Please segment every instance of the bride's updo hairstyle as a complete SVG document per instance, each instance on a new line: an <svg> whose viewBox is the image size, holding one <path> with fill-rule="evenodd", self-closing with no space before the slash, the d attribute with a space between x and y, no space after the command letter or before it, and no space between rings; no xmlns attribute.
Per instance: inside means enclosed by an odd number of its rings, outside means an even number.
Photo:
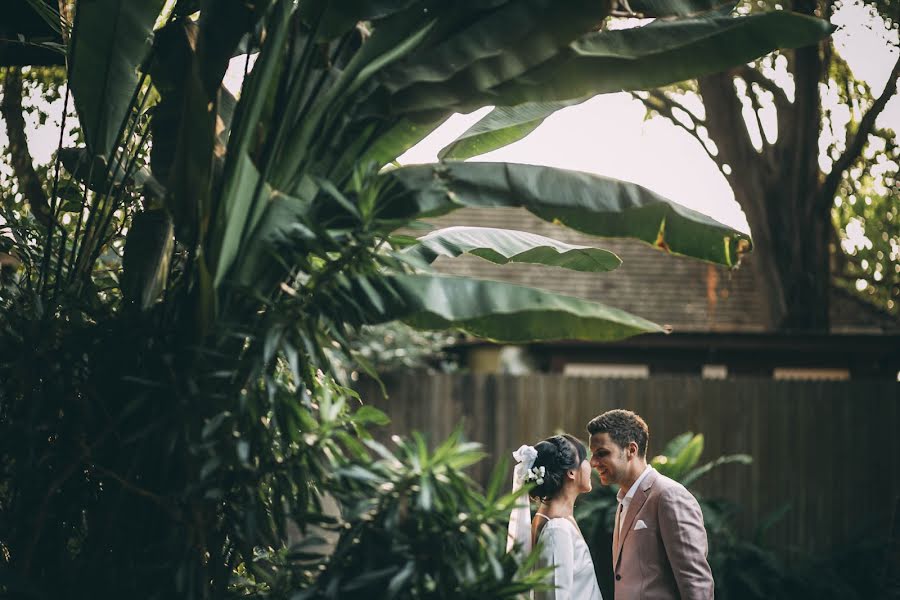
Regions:
<svg viewBox="0 0 900 600"><path fill-rule="evenodd" d="M538 453L534 463L534 468L544 467L543 483L537 485L530 491L530 495L533 499L547 501L555 497L561 490L565 481L566 472L570 470L579 470L581 463L587 458L587 452L584 445L580 441L568 434L561 434L546 439L533 446Z"/></svg>

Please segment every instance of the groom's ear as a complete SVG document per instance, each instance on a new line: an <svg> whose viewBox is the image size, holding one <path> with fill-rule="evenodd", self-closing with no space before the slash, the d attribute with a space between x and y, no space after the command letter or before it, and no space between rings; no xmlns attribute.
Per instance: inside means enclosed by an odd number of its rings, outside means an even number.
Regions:
<svg viewBox="0 0 900 600"><path fill-rule="evenodd" d="M638 457L639 455L639 448L637 442L632 441L627 444L627 453L629 458Z"/></svg>

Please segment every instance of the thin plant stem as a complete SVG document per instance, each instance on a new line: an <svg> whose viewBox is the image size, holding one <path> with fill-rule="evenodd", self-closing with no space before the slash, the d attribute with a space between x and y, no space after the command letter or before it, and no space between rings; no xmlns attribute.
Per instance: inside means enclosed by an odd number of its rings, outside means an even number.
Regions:
<svg viewBox="0 0 900 600"><path fill-rule="evenodd" d="M118 157L115 161L111 160L107 162L105 170L105 177L108 181L106 192L101 195L95 194L94 201L85 226L84 239L80 245L76 256L74 243L78 240L73 238L73 255L71 259L69 278L71 280L75 277L83 260L85 248L91 246L91 241L96 235L96 222L100 217L96 214L101 211L102 202L108 200L108 196L114 184L115 174L111 175L110 169L112 162L116 163L116 174L122 161ZM120 124L116 139L117 143L111 155L115 157L126 154L128 138L124 139L123 153L118 152L119 147L123 145L123 136L129 124L136 120L132 118L136 102L147 76L145 72L136 86L129 103L125 116ZM145 103L150 91L145 95L141 107ZM94 164L92 160L90 172L92 173ZM89 173L89 182L93 176Z"/></svg>
<svg viewBox="0 0 900 600"><path fill-rule="evenodd" d="M60 162L59 153L62 148L67 117L67 109L70 92L70 87L67 82L61 121L60 132L56 156L54 162L54 175L50 209L51 221L44 244L43 263L39 275L39 288L43 297L44 286L46 282L46 271L49 270L49 263L52 252L53 237L56 228L58 227L62 230L63 238L65 238L65 233L64 228L58 222L60 204L58 201L58 188L60 168Z"/></svg>
<svg viewBox="0 0 900 600"><path fill-rule="evenodd" d="M124 193L124 185L121 185L110 203L102 225L98 230L98 236L102 235L102 232L108 229ZM146 142L149 134L149 125L146 125L135 149L131 156L125 172L124 179L126 179L133 174L140 150ZM102 249L110 240L99 237L100 241L93 249L89 256L88 265L92 264L97 260Z"/></svg>

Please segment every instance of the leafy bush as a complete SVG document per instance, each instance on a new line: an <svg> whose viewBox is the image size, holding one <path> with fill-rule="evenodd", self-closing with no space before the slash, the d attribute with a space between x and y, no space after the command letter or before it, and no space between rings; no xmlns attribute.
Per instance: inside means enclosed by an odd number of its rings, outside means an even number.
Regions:
<svg viewBox="0 0 900 600"><path fill-rule="evenodd" d="M703 449L703 435L686 432L676 437L668 443L661 454L652 458L651 465L662 474L682 483L695 495L702 509L709 542L708 560L715 580L715 596L723 600L756 600L805 598L828 599L860 599L877 597L879 579L877 575L886 547L884 541L871 539L847 547L829 556L819 557L796 553L787 557L781 556L765 546L764 539L767 530L778 523L789 512L789 504L762 520L748 539L733 524L739 508L731 503L701 496L691 486L703 475L726 464L750 464L753 458L744 454L725 455L698 466ZM602 486L595 477L593 491L580 501L576 509L576 517L590 545L605 597L612 597L611 546L617 500L618 486Z"/></svg>

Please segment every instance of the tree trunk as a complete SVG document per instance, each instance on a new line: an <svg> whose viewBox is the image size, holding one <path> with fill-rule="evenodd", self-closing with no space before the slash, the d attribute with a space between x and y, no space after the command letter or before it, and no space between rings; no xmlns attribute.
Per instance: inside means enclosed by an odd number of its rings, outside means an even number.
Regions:
<svg viewBox="0 0 900 600"><path fill-rule="evenodd" d="M3 98L0 102L0 112L6 124L10 162L19 184L19 190L29 205L36 219L49 228L51 219L48 199L42 187L40 178L35 171L26 136L22 105L23 89L21 75L18 67L10 67L6 71L3 89Z"/></svg>
<svg viewBox="0 0 900 600"><path fill-rule="evenodd" d="M754 251L748 262L755 271L760 293L765 300L767 329L782 331L828 331L830 271L828 244L831 226L829 201L822 201L822 186L817 154L821 112L818 86L822 75L822 60L817 46L795 50L792 63L795 83L795 102L779 107L779 128L777 141L759 151L753 146L742 113L742 106L734 86L734 73L724 73L701 78L698 86L706 111L707 129L719 152L719 159L731 168L726 176L738 202L746 214L754 240Z"/></svg>

